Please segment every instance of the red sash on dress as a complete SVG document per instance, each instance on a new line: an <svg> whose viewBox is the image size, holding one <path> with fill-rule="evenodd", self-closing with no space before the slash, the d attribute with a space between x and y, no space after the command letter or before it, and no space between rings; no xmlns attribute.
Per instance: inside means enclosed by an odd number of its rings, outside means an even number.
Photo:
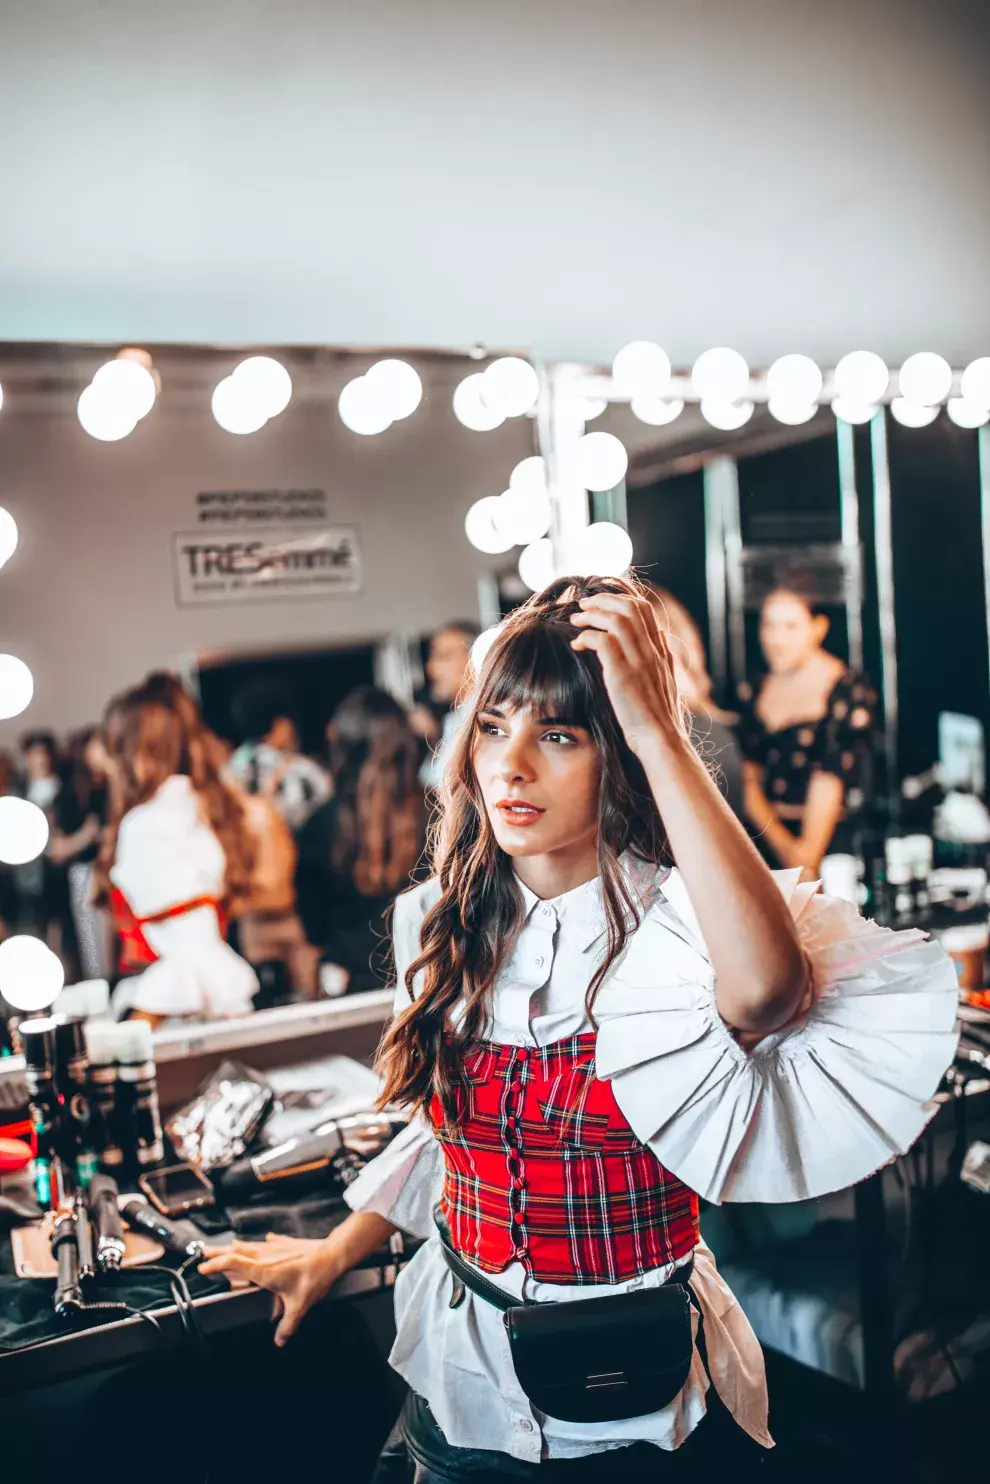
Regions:
<svg viewBox="0 0 990 1484"><path fill-rule="evenodd" d="M442 1205L457 1252L487 1272L498 1272L517 1260L538 1280L566 1284L615 1284L689 1255L699 1240L698 1197L660 1164L653 1152L636 1138L616 1102L610 1084L594 1076L596 1035L592 1032L537 1049L483 1042L469 1051L463 1065L468 1090L460 1095L457 1125L445 1127L438 1098L432 1100L428 1114L444 1152L446 1170Z"/></svg>
<svg viewBox="0 0 990 1484"><path fill-rule="evenodd" d="M226 938L228 916L218 898L206 895L187 900L140 918L134 913L122 892L115 886L110 887L110 907L114 929L118 942L118 972L125 974L136 974L159 960L157 955L148 942L143 931L145 927L173 919L204 907L211 907L216 911L221 938Z"/></svg>

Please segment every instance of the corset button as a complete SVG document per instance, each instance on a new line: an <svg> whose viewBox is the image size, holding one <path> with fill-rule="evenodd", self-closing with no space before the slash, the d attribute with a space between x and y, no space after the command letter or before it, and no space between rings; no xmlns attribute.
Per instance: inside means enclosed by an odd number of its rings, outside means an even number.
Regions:
<svg viewBox="0 0 990 1484"><path fill-rule="evenodd" d="M522 1212L516 1211L518 1212L513 1213L513 1222L518 1225L522 1225L525 1219Z"/></svg>
<svg viewBox="0 0 990 1484"><path fill-rule="evenodd" d="M523 1260L526 1256L526 1249L521 1246L517 1246L514 1250L514 1257L518 1260Z"/></svg>
<svg viewBox="0 0 990 1484"><path fill-rule="evenodd" d="M516 1176L512 1182L512 1188L516 1190L522 1190L526 1188L526 1182L522 1177Z"/></svg>

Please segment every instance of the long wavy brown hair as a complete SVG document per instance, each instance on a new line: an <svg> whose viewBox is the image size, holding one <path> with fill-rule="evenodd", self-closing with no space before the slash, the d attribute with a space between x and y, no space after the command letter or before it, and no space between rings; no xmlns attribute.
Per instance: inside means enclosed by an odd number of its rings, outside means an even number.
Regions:
<svg viewBox="0 0 990 1484"><path fill-rule="evenodd" d="M332 848L332 864L337 872L351 875L357 892L365 896L393 895L407 885L423 851L425 828L424 795L418 781L418 744L404 710L385 690L366 685L349 694L333 714L328 730L331 770L334 778L336 826Z"/></svg>
<svg viewBox="0 0 990 1484"><path fill-rule="evenodd" d="M220 745L204 723L196 703L171 676L153 675L138 687L112 700L104 716L103 737L111 763L109 821L103 837L95 874L95 900L105 901L109 893L111 867L115 861L120 822L130 810L152 798L168 777L187 775L199 799L205 818L217 836L226 858L226 897L233 902L249 892L254 849L240 802L220 776Z"/></svg>
<svg viewBox="0 0 990 1484"><path fill-rule="evenodd" d="M627 746L607 694L598 655L570 647L577 631L570 622L582 597L604 592L642 597L643 588L631 578L560 578L511 614L501 625L482 667L467 715L445 772L430 856L441 894L422 924L419 954L405 977L413 1003L388 1026L378 1053L384 1100L422 1109L438 1095L447 1120L455 1123L465 1047L489 1034L494 982L523 925L522 898L510 858L497 846L473 765L479 713L494 708L514 710L523 707L588 730L601 753L602 779L598 805L597 853L606 928L605 953L586 994L589 1015L601 984L640 918L640 906L619 860L625 851L659 867L668 857L665 830L641 764ZM421 974L423 988L413 997L413 979ZM460 1007L456 1026L450 1016L456 1005Z"/></svg>

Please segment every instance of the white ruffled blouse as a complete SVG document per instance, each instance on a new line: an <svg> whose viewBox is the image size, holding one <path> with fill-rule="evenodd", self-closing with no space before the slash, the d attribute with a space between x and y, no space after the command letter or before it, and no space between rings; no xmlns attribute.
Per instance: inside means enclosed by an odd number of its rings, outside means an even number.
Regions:
<svg viewBox="0 0 990 1484"><path fill-rule="evenodd" d="M634 1131L666 1168L709 1201L799 1201L858 1182L909 1148L936 1109L931 1099L955 1051L957 982L945 952L916 931L893 933L861 918L854 908L798 883L799 871L776 872L812 970L815 998L806 1015L745 1053L717 1013L713 970L683 880L625 859L644 914L595 1000L597 1076L611 1080L617 1104ZM348 1188L352 1209L375 1211L403 1230L428 1239L398 1280L395 1290L397 1334L390 1362L427 1401L451 1445L499 1450L525 1461L577 1456L646 1439L667 1451L679 1446L704 1415L708 1381L697 1353L683 1392L659 1413L607 1424L569 1423L535 1412L516 1381L500 1313L470 1293L456 1310L448 1308L452 1282L433 1229L431 1213L443 1182L443 1155L426 1122L418 1117ZM494 988L492 1041L538 1047L594 1029L585 1012L586 989L598 964L605 927L599 883L594 881L549 902L523 888L525 924ZM769 1447L764 1360L756 1337L702 1241L696 1251L691 1285L702 1309L710 1369L721 1398L742 1428ZM438 890L432 881L397 900L395 916L396 1010L408 1005L404 973L419 951L419 927ZM514 1263L498 1276L500 1287L535 1300L576 1299L658 1285L670 1275L669 1265L614 1287L540 1284Z"/></svg>
<svg viewBox="0 0 990 1484"><path fill-rule="evenodd" d="M137 918L145 918L200 897L223 898L227 865L221 844L205 817L189 777L176 775L166 779L151 799L129 811L121 821L115 861L109 875ZM143 928L145 939L159 958L139 975L122 981L114 998L118 1015L131 1008L167 1017L229 1018L250 1014L258 984L253 969L221 938L216 911L207 906Z"/></svg>

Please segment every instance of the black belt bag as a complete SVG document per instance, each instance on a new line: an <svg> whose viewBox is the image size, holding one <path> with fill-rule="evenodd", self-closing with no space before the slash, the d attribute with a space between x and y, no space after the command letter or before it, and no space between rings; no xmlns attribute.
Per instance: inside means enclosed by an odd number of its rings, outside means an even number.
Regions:
<svg viewBox="0 0 990 1484"><path fill-rule="evenodd" d="M678 1395L688 1378L693 1350L691 1308L698 1305L688 1285L694 1262L687 1262L661 1287L590 1299L539 1303L517 1300L480 1275L455 1252L446 1220L439 1206L434 1213L444 1256L455 1281L451 1307L459 1306L467 1289L502 1311L516 1376L525 1394L538 1411L561 1420L587 1423L616 1421L662 1410Z"/></svg>

